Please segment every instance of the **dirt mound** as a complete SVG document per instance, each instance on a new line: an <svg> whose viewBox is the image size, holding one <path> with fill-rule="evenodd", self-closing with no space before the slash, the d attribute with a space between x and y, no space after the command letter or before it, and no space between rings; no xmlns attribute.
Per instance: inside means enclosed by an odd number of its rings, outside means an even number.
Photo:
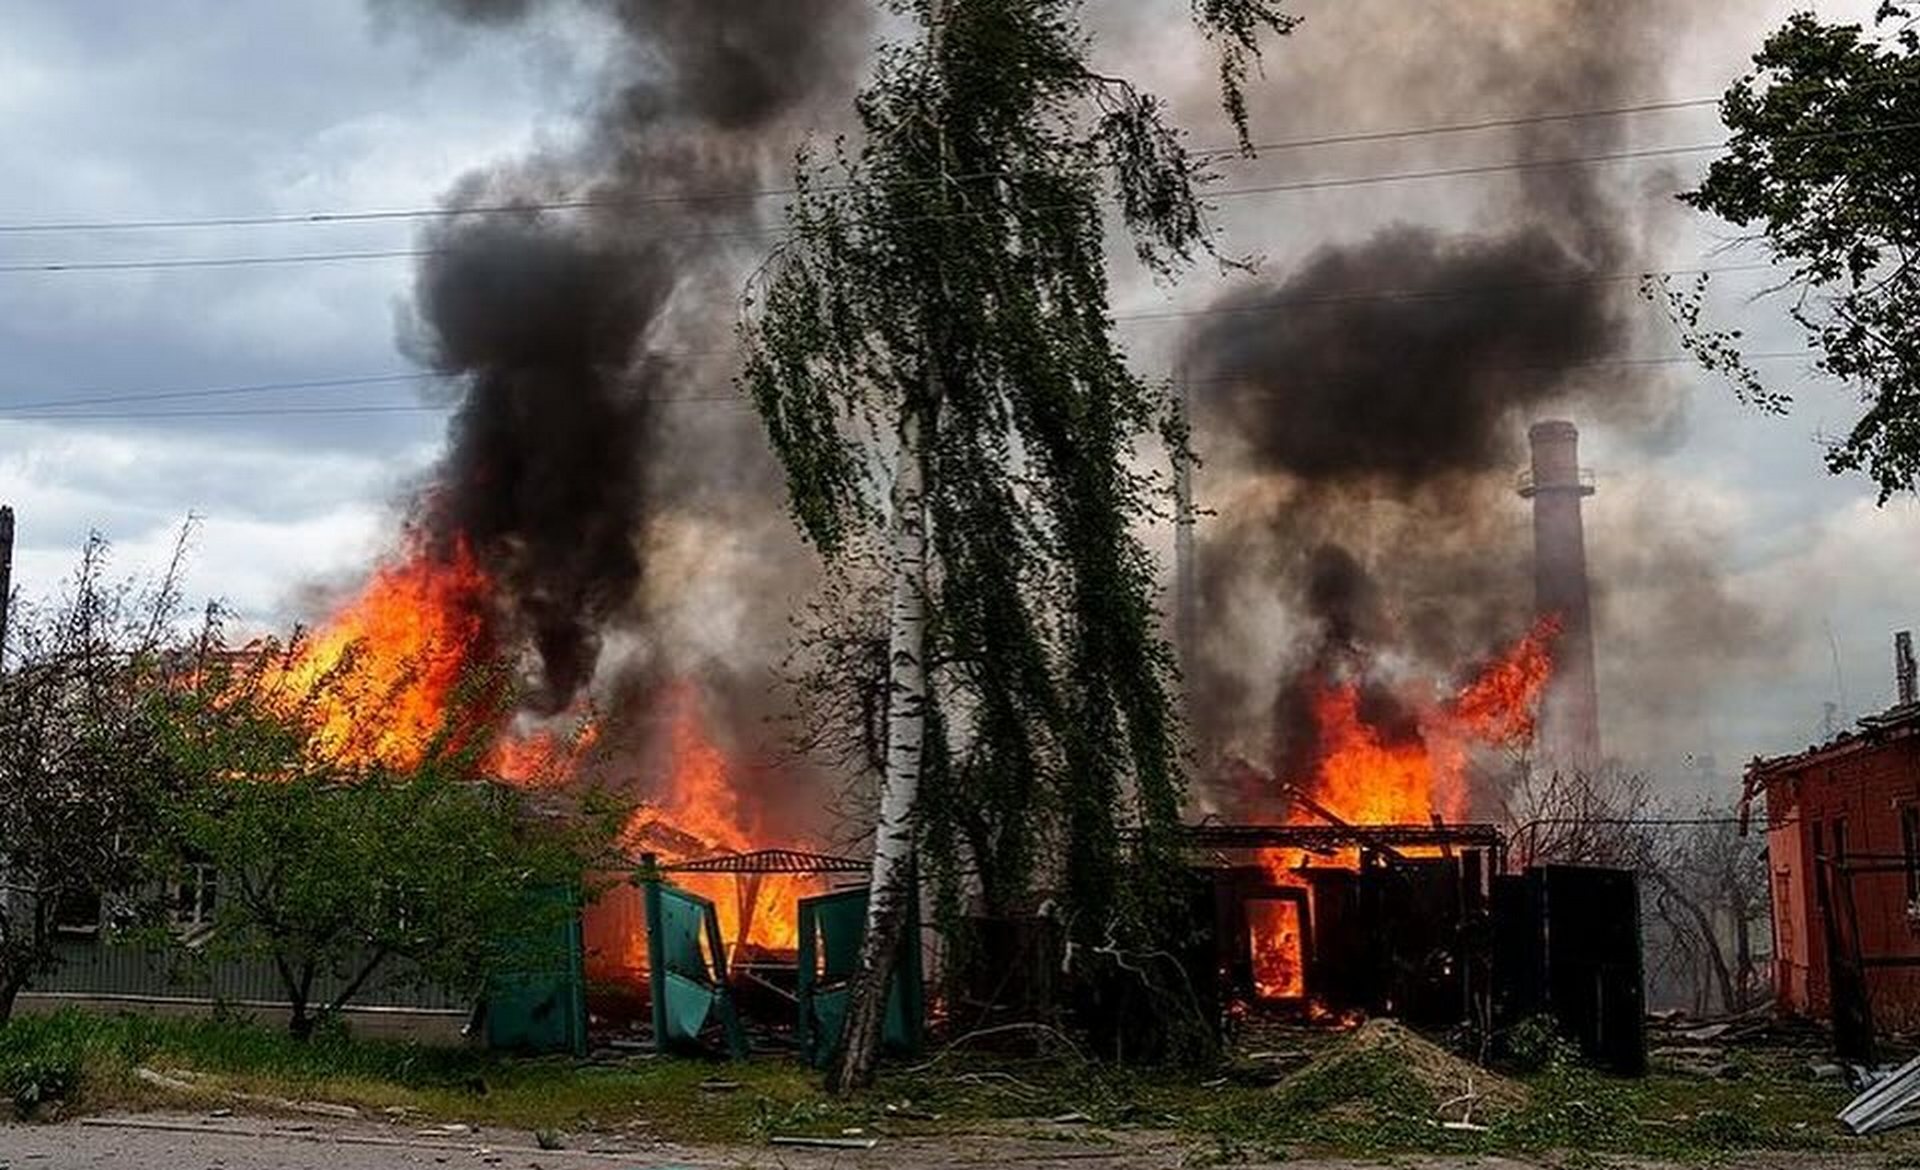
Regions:
<svg viewBox="0 0 1920 1170"><path fill-rule="evenodd" d="M1427 1112L1437 1121L1481 1123L1493 1117L1519 1112L1527 1102L1524 1086L1453 1054L1392 1020L1374 1019L1333 1042L1277 1086L1276 1091L1304 1109L1365 1109L1376 1106Z"/></svg>

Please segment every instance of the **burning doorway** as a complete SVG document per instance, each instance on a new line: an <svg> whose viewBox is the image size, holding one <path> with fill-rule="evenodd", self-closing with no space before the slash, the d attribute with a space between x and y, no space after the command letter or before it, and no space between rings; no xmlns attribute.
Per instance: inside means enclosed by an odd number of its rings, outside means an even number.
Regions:
<svg viewBox="0 0 1920 1170"><path fill-rule="evenodd" d="M1297 1002L1306 997L1306 957L1314 952L1308 934L1311 921L1306 890L1276 886L1247 896L1243 903L1247 925L1246 940L1250 984L1255 998L1264 1002Z"/></svg>
<svg viewBox="0 0 1920 1170"><path fill-rule="evenodd" d="M1200 873L1212 889L1214 947L1223 1003L1314 1012L1388 1014L1442 1027L1484 1017L1490 1005L1485 945L1491 876L1505 866L1505 839L1492 824L1356 825L1236 825L1212 823L1188 828L1188 845L1213 859ZM1302 859L1277 876L1268 864L1276 852Z"/></svg>

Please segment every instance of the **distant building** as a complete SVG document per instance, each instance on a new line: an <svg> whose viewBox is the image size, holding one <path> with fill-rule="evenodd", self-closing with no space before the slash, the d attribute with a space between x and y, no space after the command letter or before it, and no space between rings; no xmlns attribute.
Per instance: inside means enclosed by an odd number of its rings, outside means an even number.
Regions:
<svg viewBox="0 0 1920 1170"><path fill-rule="evenodd" d="M1753 761L1746 774L1747 801L1764 795L1775 952L1774 986L1781 1011L1809 1017L1835 1018L1843 1049L1849 1029L1912 1031L1920 1028L1920 703L1907 700L1821 745L1793 755Z"/></svg>

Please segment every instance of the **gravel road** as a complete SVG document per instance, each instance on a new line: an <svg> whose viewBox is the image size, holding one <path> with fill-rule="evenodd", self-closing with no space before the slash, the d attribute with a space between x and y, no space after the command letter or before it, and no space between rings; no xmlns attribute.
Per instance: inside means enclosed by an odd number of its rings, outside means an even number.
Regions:
<svg viewBox="0 0 1920 1170"><path fill-rule="evenodd" d="M91 1118L54 1125L0 1125L0 1170L383 1170L443 1166L459 1170L740 1170L763 1167L785 1170L975 1170L984 1166L1012 1170L1088 1170L1092 1167L1150 1170L1181 1167L1189 1149L1166 1138L1132 1134L1105 1145L980 1136L945 1139L885 1139L873 1150L823 1150L763 1147L701 1148L630 1144L627 1149L594 1148L589 1138L569 1139L570 1150L541 1150L526 1133L482 1131L453 1134L363 1123L278 1121L252 1118L145 1114ZM1405 1170L1540 1170L1540 1164L1496 1158L1442 1159L1395 1157L1390 1165ZM1882 1159L1813 1158L1804 1154L1739 1160L1738 1165L1755 1170L1880 1166ZM1284 1163L1286 1170L1374 1170L1386 1163L1309 1160ZM1635 1163L1632 1170L1663 1170L1651 1164ZM1244 1170L1281 1170L1272 1163Z"/></svg>

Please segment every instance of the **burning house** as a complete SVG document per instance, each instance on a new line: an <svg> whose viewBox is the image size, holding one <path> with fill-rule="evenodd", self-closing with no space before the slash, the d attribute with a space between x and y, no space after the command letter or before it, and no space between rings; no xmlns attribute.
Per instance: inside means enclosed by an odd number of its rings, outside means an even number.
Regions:
<svg viewBox="0 0 1920 1170"><path fill-rule="evenodd" d="M1536 626L1453 691L1372 677L1353 643L1337 639L1295 683L1310 715L1309 735L1295 741L1292 773L1268 772L1236 758L1226 767L1237 808L1282 811L1283 822L1199 823L1188 835L1206 876L1195 916L1207 925L1216 992L1224 1003L1335 1015L1388 1014L1421 1025L1490 1034L1532 1015L1549 1014L1596 1059L1621 1072L1639 1072L1646 1058L1640 1025L1644 998L1637 882L1623 871L1555 866L1509 873L1506 838L1498 825L1467 819L1488 773L1475 770L1475 758L1508 752L1523 762L1556 692L1587 699L1574 715L1592 715L1591 642L1586 643L1586 672L1567 671L1555 651L1566 643L1555 592L1544 584ZM1543 538L1541 577L1553 587L1585 598L1584 566L1576 561L1577 585L1551 579L1566 572L1565 547ZM1538 463L1543 436L1571 456L1570 424L1536 426L1536 480L1581 482ZM1340 558L1327 559L1335 580L1352 571ZM1572 920L1581 930L1552 929Z"/></svg>
<svg viewBox="0 0 1920 1170"><path fill-rule="evenodd" d="M1280 277L1243 281L1210 306L1178 347L1212 481L1182 628L1207 820L1191 831L1201 972L1226 1002L1394 1014L1449 1027L1554 1011L1630 1068L1632 1045L1606 1029L1639 1013L1631 882L1562 870L1510 875L1498 822L1503 787L1535 748L1575 768L1601 758L1582 504L1591 493L1571 422L1539 422L1520 494L1533 503L1533 569L1510 489L1522 421L1564 411L1613 419L1645 403L1646 384L1592 375L1630 335L1611 273L1640 266L1628 228L1588 170L1525 167L1476 229L1398 223L1311 249ZM857 0L595 0L617 47L582 146L477 170L452 187L425 244L404 344L457 386L447 450L406 510L410 527L357 593L340 599L290 668L293 691L327 674L351 648L392 698L377 725L322 710L340 744L399 765L440 722L469 667L514 655L527 702L479 720L489 775L536 788L603 782L634 801L618 843L628 859L712 908L707 974L723 971L740 1000L767 986L789 995L809 946L801 905L857 882L820 832L828 778L764 749L765 677L742 683L738 664L778 658L779 607L740 602L798 579L771 465L748 412L673 413L673 403L728 380L715 329L764 206L711 193L764 187L822 108L841 108L871 7ZM1634 24L1581 14L1530 40L1528 20L1502 23L1526 51L1463 44L1433 69L1481 106L1567 110L1626 102L1639 87L1610 31ZM616 880L583 914L582 966L600 1009L645 1019L660 1007L645 888ZM1606 148L1617 128L1544 122L1515 126L1509 145L1521 160ZM416 9L475 24L527 20L543 1L423 0ZM1607 929L1548 931L1552 917ZM1059 963L1031 963L1036 986ZM729 540L752 551L721 564Z"/></svg>

